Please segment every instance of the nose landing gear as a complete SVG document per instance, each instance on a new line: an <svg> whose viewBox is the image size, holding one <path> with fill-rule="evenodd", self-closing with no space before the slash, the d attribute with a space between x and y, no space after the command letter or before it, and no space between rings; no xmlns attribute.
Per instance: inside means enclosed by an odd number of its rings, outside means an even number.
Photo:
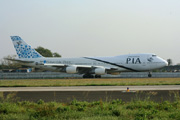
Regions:
<svg viewBox="0 0 180 120"><path fill-rule="evenodd" d="M152 75L150 71L148 74L148 77L152 77Z"/></svg>

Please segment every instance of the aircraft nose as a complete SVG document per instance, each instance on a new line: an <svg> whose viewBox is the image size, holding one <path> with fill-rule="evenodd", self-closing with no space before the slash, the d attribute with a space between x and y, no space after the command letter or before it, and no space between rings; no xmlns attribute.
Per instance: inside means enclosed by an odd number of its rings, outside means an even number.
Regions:
<svg viewBox="0 0 180 120"><path fill-rule="evenodd" d="M168 62L166 60L162 59L162 62L163 66L168 66Z"/></svg>
<svg viewBox="0 0 180 120"><path fill-rule="evenodd" d="M168 63L165 59L164 62L165 66L168 66Z"/></svg>
<svg viewBox="0 0 180 120"><path fill-rule="evenodd" d="M162 67L168 66L168 62L165 60L161 58L160 59Z"/></svg>

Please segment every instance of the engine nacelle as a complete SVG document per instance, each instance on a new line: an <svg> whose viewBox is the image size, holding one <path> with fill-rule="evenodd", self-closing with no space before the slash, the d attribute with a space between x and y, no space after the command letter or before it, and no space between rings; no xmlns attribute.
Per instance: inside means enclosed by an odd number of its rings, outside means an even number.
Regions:
<svg viewBox="0 0 180 120"><path fill-rule="evenodd" d="M106 74L106 69L103 67L99 67L97 68L96 68L94 72L95 72L96 75L102 75Z"/></svg>
<svg viewBox="0 0 180 120"><path fill-rule="evenodd" d="M68 66L70 67L66 67L66 73L73 74L78 72L77 69L77 67L75 66Z"/></svg>

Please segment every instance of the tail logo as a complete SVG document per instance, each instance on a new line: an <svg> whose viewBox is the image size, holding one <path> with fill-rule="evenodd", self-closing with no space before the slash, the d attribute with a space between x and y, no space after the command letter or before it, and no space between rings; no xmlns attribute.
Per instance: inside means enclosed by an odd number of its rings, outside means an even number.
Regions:
<svg viewBox="0 0 180 120"><path fill-rule="evenodd" d="M17 42L18 46L23 42L19 41Z"/></svg>
<svg viewBox="0 0 180 120"><path fill-rule="evenodd" d="M11 36L12 42L13 40L14 47L16 50L17 54L19 58L39 58L43 56L41 55L34 49L24 41L18 36Z"/></svg>

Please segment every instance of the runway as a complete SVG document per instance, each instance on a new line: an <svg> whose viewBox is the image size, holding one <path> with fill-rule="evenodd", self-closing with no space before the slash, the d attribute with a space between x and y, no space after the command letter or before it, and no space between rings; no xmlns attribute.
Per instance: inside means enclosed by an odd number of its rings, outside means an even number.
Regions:
<svg viewBox="0 0 180 120"><path fill-rule="evenodd" d="M13 92L22 91L123 91L127 89L128 87L130 91L142 91L159 90L180 90L180 85L155 85L153 86L80 86L64 87L0 87L0 92L6 92L15 91Z"/></svg>
<svg viewBox="0 0 180 120"><path fill-rule="evenodd" d="M172 101L176 100L180 94L180 85L163 85L159 86L155 85L157 86L82 86L64 87L0 87L0 93L3 93L4 98L7 98L8 95L13 93L14 97L11 99L14 99L20 101L35 101L35 102L41 99L45 101L46 102L54 101L61 102L69 102L75 99L81 101L89 101L89 102L102 100L105 101L111 101L115 99L120 99L126 102L128 101L135 100L143 100L148 99L160 102L165 100ZM130 91L128 92L126 91L128 87Z"/></svg>

